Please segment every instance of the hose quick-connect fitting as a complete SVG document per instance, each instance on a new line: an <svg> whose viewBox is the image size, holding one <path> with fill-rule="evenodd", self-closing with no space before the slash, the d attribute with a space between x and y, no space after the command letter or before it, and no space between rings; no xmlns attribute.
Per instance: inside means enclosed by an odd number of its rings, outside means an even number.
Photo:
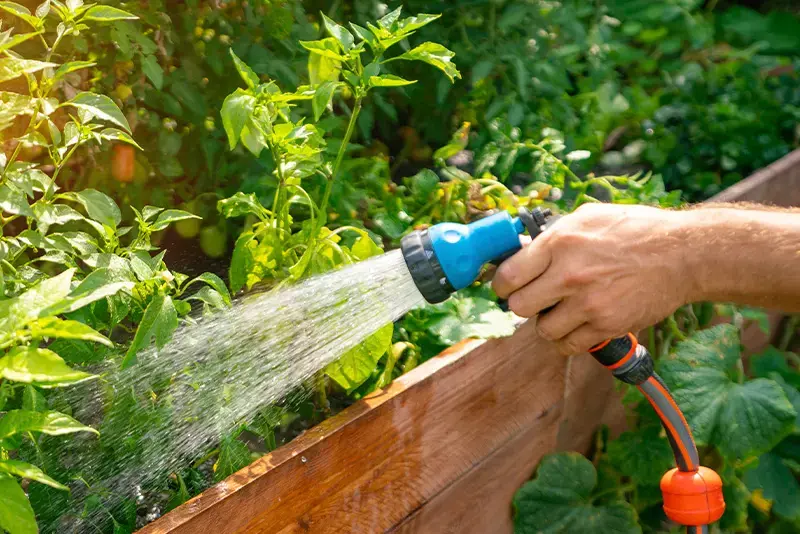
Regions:
<svg viewBox="0 0 800 534"><path fill-rule="evenodd" d="M421 294L430 303L437 303L445 300L454 292L470 285L477 279L484 264L505 259L521 248L519 236L527 229L533 238L541 232L550 214L550 210L535 209L531 212L521 207L518 218L512 218L508 212L501 212L466 225L453 223L440 223L425 230L412 232L402 239L401 248L410 273Z"/></svg>

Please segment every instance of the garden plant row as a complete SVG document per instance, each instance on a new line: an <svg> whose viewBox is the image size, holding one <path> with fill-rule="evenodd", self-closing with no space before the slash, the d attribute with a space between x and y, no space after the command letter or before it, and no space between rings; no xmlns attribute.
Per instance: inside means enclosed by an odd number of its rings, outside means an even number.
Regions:
<svg viewBox="0 0 800 534"><path fill-rule="evenodd" d="M442 15L410 14L360 1L340 7L353 22L342 24L297 2L225 2L218 11L206 3L110 5L51 0L31 7L0 1L13 27L0 33L0 122L5 150L0 155L0 411L0 527L10 532L61 531L90 517L99 531L130 532L243 467L262 454L464 338L506 336L514 331L514 318L499 307L486 284L477 284L445 303L413 311L319 373L289 402L261 410L180 472L166 474L158 486L114 491L99 484L114 466L114 452L105 445L126 434L132 405L157 418L170 403L158 387L146 392L108 391L90 426L77 415L91 409L63 393L81 381L102 380L102 366L135 367L137 354L152 344L163 348L180 324L231 305L232 293L293 282L379 254L412 229L442 221L468 222L496 210L542 205L563 213L595 200L676 207L682 200L651 167L693 195L707 195L788 151L794 141L798 95L790 58L774 27L794 20L758 15L764 34L750 36L733 10L718 18L685 1L642 10L630 2L610 3L590 12L577 3L494 3ZM687 306L653 330L650 343L663 374L685 408L709 463L724 475L729 507L722 526L734 533L762 523L777 532L796 527L800 511L782 487L799 494L796 428L799 383L791 336L743 367L734 326L713 326L714 304ZM669 460L667 442L633 390L624 397L636 419L635 429L614 440L601 439L591 461L575 455L550 456L514 500L520 532L558 521L577 532L586 520L613 521L614 528L664 530L653 478ZM226 283L218 274L196 272L189 277L169 267L157 243L171 225L187 236L197 232L206 255L230 257ZM543 503L552 503L550 476L557 470L573 473L560 513L541 517ZM95 456L91 470L57 453L72 446ZM742 321L762 319L760 312L717 305L716 310ZM694 406L698 388L709 388L719 404ZM759 411L757 417L742 420L736 405ZM499 39L510 44L508 57L493 52ZM710 152L685 153L687 140ZM451 46L468 60L463 74ZM698 59L685 64L686 42ZM731 36L730 46L718 45L716 35ZM396 139L390 124L407 123ZM630 449L656 451L637 459ZM130 448L147 436L130 435ZM544 56L561 58L547 69ZM715 105L695 103L701 93ZM629 85L631 77L653 84Z"/></svg>

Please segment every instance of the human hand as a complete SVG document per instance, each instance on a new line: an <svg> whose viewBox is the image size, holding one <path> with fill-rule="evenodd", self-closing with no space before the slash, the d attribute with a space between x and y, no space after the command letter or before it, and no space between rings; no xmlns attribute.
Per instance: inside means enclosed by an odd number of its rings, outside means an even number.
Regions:
<svg viewBox="0 0 800 534"><path fill-rule="evenodd" d="M682 222L682 213L641 206L602 204L584 204L571 214L560 219L550 228L498 267L492 285L498 296L508 299L510 309L524 318L539 314L537 326L539 336L555 342L562 353L568 355L587 350L600 342L654 324L691 300L694 284L686 258L685 242L686 230ZM554 309L539 313L555 304Z"/></svg>

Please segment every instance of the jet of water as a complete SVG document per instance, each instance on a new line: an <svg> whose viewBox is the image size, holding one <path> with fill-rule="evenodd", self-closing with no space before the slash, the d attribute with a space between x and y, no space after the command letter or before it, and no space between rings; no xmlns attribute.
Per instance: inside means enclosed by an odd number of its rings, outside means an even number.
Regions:
<svg viewBox="0 0 800 534"><path fill-rule="evenodd" d="M74 414L82 421L96 424L101 432L100 442L105 453L102 462L91 449L80 446L80 439L62 453L61 461L79 466L82 472L94 475L93 488L103 488L108 506L123 498L141 498L140 488L159 482L203 455L239 425L250 420L264 407L280 401L313 375L382 327L424 302L408 271L400 251L394 251L275 291L242 298L229 309L180 328L169 343L160 350L152 348L139 355L137 364L124 370L107 372L88 398L84 389L79 405L87 412ZM86 512L67 529L62 521L58 531L90 532L103 519ZM122 403L126 407L101 415L110 403Z"/></svg>

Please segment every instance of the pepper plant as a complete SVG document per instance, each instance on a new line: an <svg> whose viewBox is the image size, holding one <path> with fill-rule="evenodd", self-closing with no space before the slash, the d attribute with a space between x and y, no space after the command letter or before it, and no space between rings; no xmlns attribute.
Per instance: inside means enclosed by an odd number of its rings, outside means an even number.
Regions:
<svg viewBox="0 0 800 534"><path fill-rule="evenodd" d="M108 96L76 90L66 81L69 75L92 66L91 61L79 60L58 64L64 42L90 29L90 25L134 18L131 14L114 7L52 0L43 3L33 12L14 2L0 2L0 7L31 27L29 33L0 32L0 82L24 82L19 92L3 92L2 131L15 122L27 124L21 134L5 139L11 155L0 153L0 401L0 517L0 528L13 534L37 532L36 517L18 478L43 484L66 493L68 480L56 481L33 463L51 443L46 437L97 431L50 407L49 390L99 378L80 368L105 359L128 365L153 337L162 346L177 326L179 318L191 312L191 299L202 301L207 308L226 306L230 301L224 282L209 273L190 281L185 275L170 272L163 262L164 252L154 255L149 236L172 223L194 217L187 212L150 207L135 212L136 227L122 225L122 212L111 198L95 189L60 193L59 178L79 147L102 142L125 143L136 147L126 118ZM46 160L35 164L21 159L22 152L33 145L46 154ZM40 44L36 59L18 54L13 49L22 44ZM186 296L186 289L197 282L204 286L192 296ZM30 481L23 484L31 492Z"/></svg>
<svg viewBox="0 0 800 534"><path fill-rule="evenodd" d="M273 161L275 185L271 204L265 207L254 196L240 193L219 202L219 210L226 217L250 216L252 221L236 241L230 268L230 287L235 292L264 280L275 282L297 280L308 274L316 274L381 253L381 248L364 228L348 225L332 229L328 225L331 193L350 150L350 143L365 98L376 88L405 86L414 83L391 73L391 65L397 61L422 61L439 69L452 81L461 75L452 62L453 53L439 44L427 41L399 55L387 55L396 45L412 36L417 29L437 19L438 15L424 14L403 18L398 8L365 28L351 23L350 30L321 14L327 38L299 42L310 54L308 61L309 85L303 85L290 92L281 90L275 81L261 83L259 77L231 50L231 56L246 87L238 89L226 98L221 110L222 121L232 150L240 144L257 158L265 150ZM391 324L328 368L327 375L351 392L368 378L378 358L387 351L391 337ZM339 104L349 118L341 139L329 138L321 120L326 111L332 111L335 98L345 89L352 97L352 103L339 98ZM310 102L311 114L302 113L299 106ZM357 237L346 244L342 239L347 232Z"/></svg>

